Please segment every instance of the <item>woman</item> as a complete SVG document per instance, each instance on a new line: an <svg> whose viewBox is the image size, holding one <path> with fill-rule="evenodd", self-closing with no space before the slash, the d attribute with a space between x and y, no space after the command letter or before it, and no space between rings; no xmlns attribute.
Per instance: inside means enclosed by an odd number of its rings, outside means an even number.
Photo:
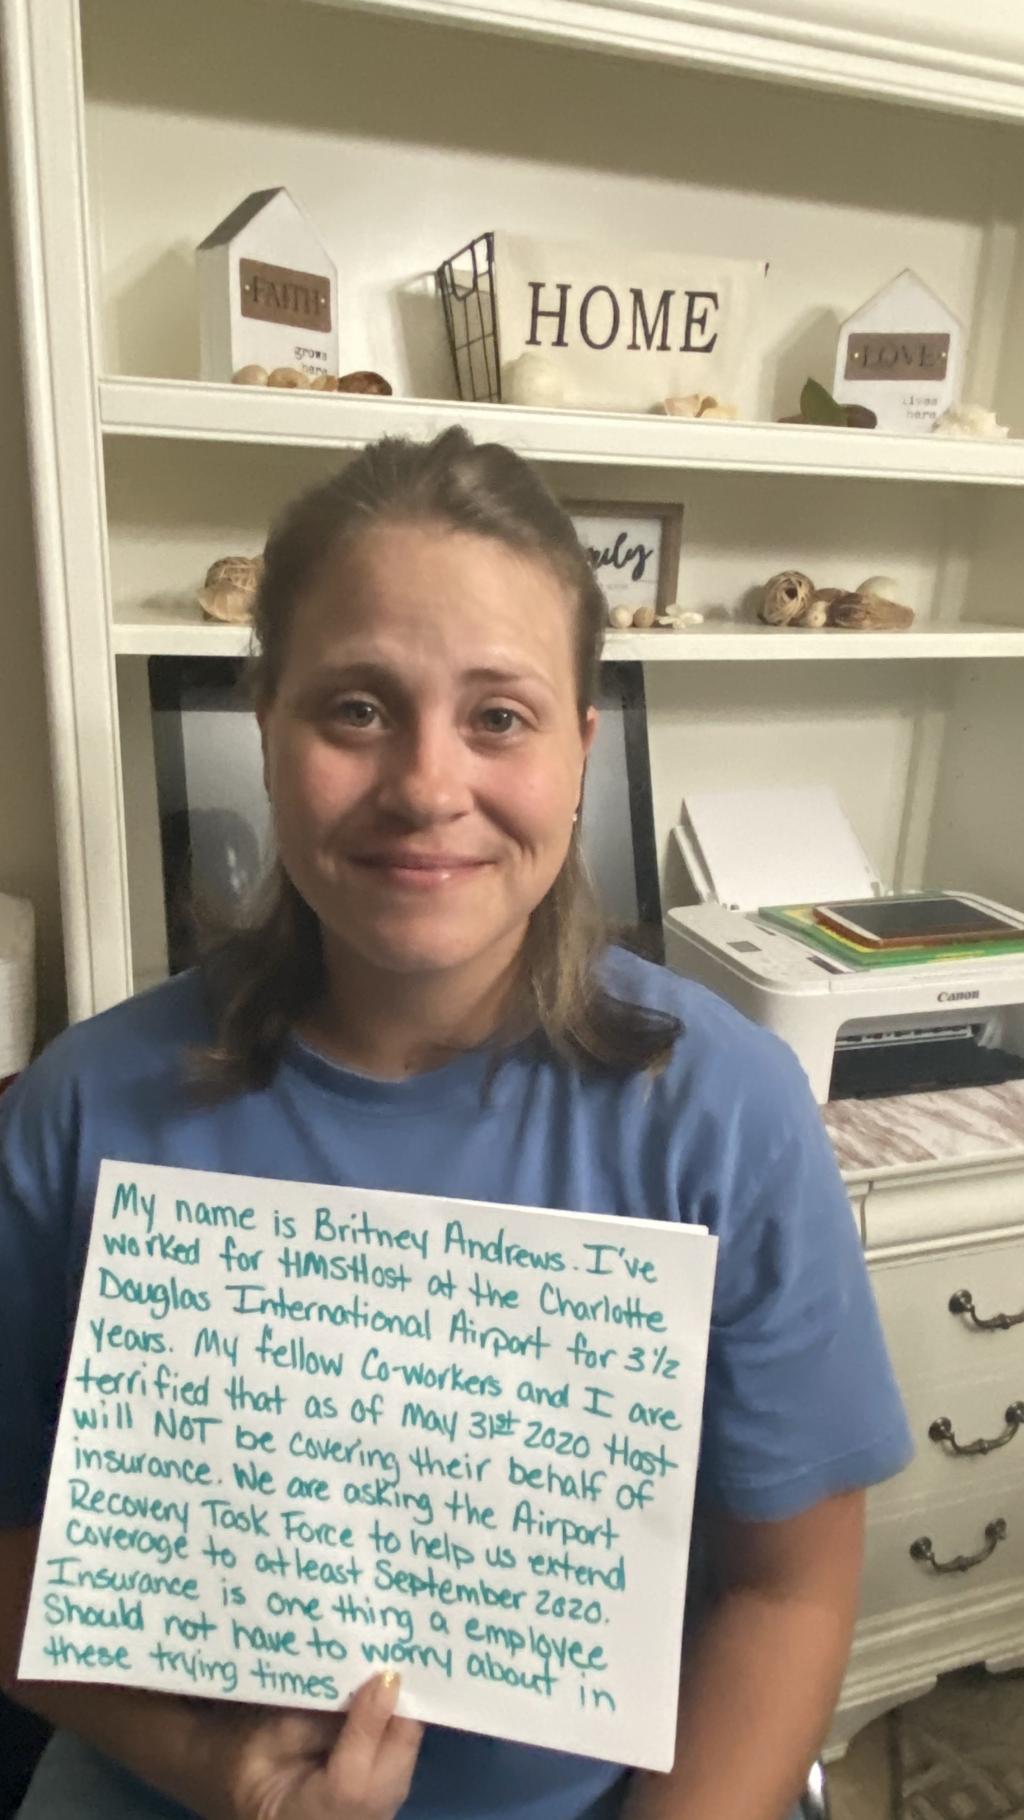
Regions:
<svg viewBox="0 0 1024 1820"><path fill-rule="evenodd" d="M605 604L566 516L518 457L451 430L427 448L386 440L292 508L270 538L259 606L255 697L280 862L274 898L258 926L230 940L210 964L66 1032L6 1097L0 1129L0 1342L7 1350L0 1435L4 1660L9 1681L100 1157L708 1224L720 1241L697 1496L716 1592L687 1641L675 1769L667 1777L398 1719L393 1685L367 1684L347 1717L270 1713L120 1689L20 1685L15 1695L62 1727L23 1809L26 1820L198 1813L214 1820L504 1820L777 1820L791 1808L830 1716L843 1670L857 1598L864 1486L904 1465L908 1442L845 1194L799 1067L786 1047L701 990L605 944L584 883L576 820L592 733Z"/></svg>

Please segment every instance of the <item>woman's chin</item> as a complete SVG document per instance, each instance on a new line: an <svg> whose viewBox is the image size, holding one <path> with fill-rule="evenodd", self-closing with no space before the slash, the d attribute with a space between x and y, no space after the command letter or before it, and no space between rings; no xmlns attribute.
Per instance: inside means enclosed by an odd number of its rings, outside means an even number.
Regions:
<svg viewBox="0 0 1024 1820"><path fill-rule="evenodd" d="M424 941L379 938L353 942L351 932L340 933L344 949L354 964L366 966L381 972L411 976L442 975L485 964L493 945L481 943L478 936L474 940L452 938ZM496 968L505 960L504 945L493 944Z"/></svg>
<svg viewBox="0 0 1024 1820"><path fill-rule="evenodd" d="M355 917L332 919L333 948L343 964L369 968L383 973L416 976L451 974L465 970L485 978L491 966L496 975L506 969L525 935L526 919L514 928L502 921L489 930L478 918L447 917L443 919L393 919L390 923L376 920L372 926L361 926Z"/></svg>

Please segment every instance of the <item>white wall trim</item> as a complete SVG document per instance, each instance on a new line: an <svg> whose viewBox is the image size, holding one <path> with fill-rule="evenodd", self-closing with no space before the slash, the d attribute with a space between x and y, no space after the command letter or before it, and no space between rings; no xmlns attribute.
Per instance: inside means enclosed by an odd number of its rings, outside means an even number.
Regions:
<svg viewBox="0 0 1024 1820"><path fill-rule="evenodd" d="M313 0L314 4L355 5L370 10L571 43L815 87L850 91L931 108L1013 119L1024 119L1024 21L1003 8L995 22L981 22L989 49L983 55L972 49L963 10L948 0L933 0L926 12L919 0L910 8L908 33L900 37L892 29L891 12L872 0L805 0L802 7L781 3L768 10L736 6L729 0L484 0Z"/></svg>
<svg viewBox="0 0 1024 1820"><path fill-rule="evenodd" d="M57 828L69 1015L74 1020L121 999L131 990L126 859L108 599L102 449L91 329L77 0L49 0L44 8L28 0L3 0L2 24L21 340Z"/></svg>

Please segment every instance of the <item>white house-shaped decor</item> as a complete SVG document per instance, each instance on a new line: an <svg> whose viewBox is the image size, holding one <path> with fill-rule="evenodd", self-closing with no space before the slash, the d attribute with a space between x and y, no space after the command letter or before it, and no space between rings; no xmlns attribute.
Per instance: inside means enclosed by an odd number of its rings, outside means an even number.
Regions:
<svg viewBox="0 0 1024 1820"><path fill-rule="evenodd" d="M865 405L876 413L879 429L905 433L929 433L936 419L959 398L963 350L963 332L961 322L910 269L903 271L842 324L839 337L833 393L839 403Z"/></svg>
<svg viewBox="0 0 1024 1820"><path fill-rule="evenodd" d="M253 192L221 222L197 249L200 308L201 375L206 380L229 381L240 368L254 364L267 368L293 367L314 378L321 374L338 375L337 272L320 239L286 189L278 188Z"/></svg>

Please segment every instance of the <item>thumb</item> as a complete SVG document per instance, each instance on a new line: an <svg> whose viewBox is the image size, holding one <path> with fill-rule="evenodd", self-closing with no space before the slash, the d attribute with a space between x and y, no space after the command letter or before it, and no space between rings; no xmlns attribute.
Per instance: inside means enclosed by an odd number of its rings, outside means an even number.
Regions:
<svg viewBox="0 0 1024 1820"><path fill-rule="evenodd" d="M422 1727L418 1722L394 1716L400 1690L400 1677L392 1670L363 1683L352 1698L342 1730L326 1765L327 1780L336 1788L343 1788L349 1795L354 1786L365 1788L376 1775L386 1770L387 1779L411 1777L422 1736Z"/></svg>

